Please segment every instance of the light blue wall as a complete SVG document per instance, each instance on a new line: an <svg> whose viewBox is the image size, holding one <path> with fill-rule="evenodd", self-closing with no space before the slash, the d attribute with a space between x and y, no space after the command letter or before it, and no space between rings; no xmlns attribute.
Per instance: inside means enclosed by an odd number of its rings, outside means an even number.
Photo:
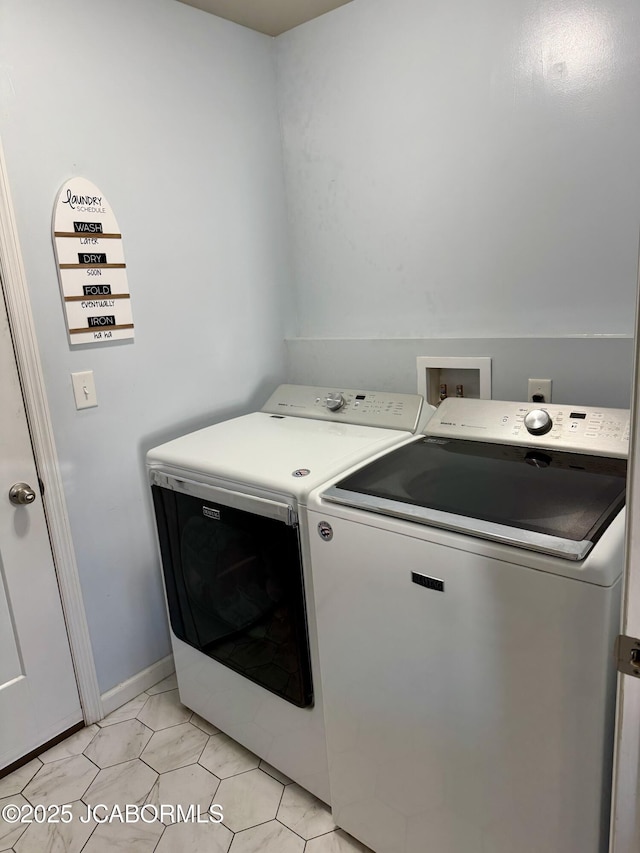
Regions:
<svg viewBox="0 0 640 853"><path fill-rule="evenodd" d="M587 336L581 356L552 375L566 399L605 403L589 383L604 351L608 399L626 400L630 369L625 342L602 348L588 336L633 335L640 197L640 11L636 0L460 0L357 0L273 40L171 0L0 0L0 134L5 150L100 685L103 692L167 654L169 648L143 461L147 448L198 426L254 408L286 374L296 381L410 389L417 354L451 353L444 339L458 339L460 351L480 353L468 339L483 339L499 361L499 385L509 397L549 354L576 353L576 347L519 348L517 338ZM59 186L73 174L88 177L108 196L123 232L136 332L134 343L69 349L50 239L51 210ZM95 371L99 408L75 411L69 373L88 369ZM364 339L332 346L330 338Z"/></svg>
<svg viewBox="0 0 640 853"><path fill-rule="evenodd" d="M552 379L552 403L629 409L631 397L634 339L623 337L489 338L461 339L403 339L399 338L377 339L289 339L288 344L289 382L322 386L370 389L415 393L418 389L417 357L491 357L491 389L493 399L523 401L527 399L529 377Z"/></svg>
<svg viewBox="0 0 640 853"><path fill-rule="evenodd" d="M633 334L640 202L640 4L633 0L357 0L276 39L279 92L294 270L300 317L300 338L499 338Z"/></svg>
<svg viewBox="0 0 640 853"><path fill-rule="evenodd" d="M284 376L284 336L292 330L289 267L272 39L170 0L2 0L0 7L0 125L38 337L100 687L104 692L167 654L170 648L142 458L148 447L202 424L255 407ZM51 214L60 184L75 174L97 183L112 205L123 234L136 336L133 343L71 349L68 343L51 241ZM77 412L73 401L70 372L90 369L94 370L99 407Z"/></svg>

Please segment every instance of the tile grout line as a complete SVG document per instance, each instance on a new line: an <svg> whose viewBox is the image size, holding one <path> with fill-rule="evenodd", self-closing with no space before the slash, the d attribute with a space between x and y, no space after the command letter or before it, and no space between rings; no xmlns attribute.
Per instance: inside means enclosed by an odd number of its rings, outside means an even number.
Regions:
<svg viewBox="0 0 640 853"><path fill-rule="evenodd" d="M209 803L209 809L215 801L222 782L240 777L259 769L266 777L282 786L275 811L275 817L252 824L234 832L223 820L222 825L229 834L230 841L224 853L228 853L233 847L237 833L256 829L272 823L278 826L283 830L288 830L296 838L303 842L301 853L307 851L309 843L318 838L335 834L340 827L335 826L331 829L308 838L303 837L298 830L294 829L279 819L278 815L282 807L287 787L295 784L293 780L283 781L271 773L262 766L263 762L268 765L267 761L256 754L257 765L222 778L200 762L212 739L222 735L232 744L237 745L245 751L251 752L219 729L211 734L192 722L194 716L200 716L179 703L179 708L183 708L189 715L188 719L173 723L156 729L139 718L151 697L166 695L177 688L172 687L166 690L151 694L143 692L147 697L144 703L136 715L105 726L96 725L96 730L91 739L81 752L66 755L53 762L43 762L38 756L34 760L39 761L40 766L30 779L26 782L21 790L20 794L24 797L24 791L35 777L46 767L52 766L58 763L67 762L77 756L82 755L96 770L96 774L83 793L74 802L87 806L84 798L100 773L138 760L145 767L155 774L155 781L151 788L144 798L143 806L146 803L155 786L159 784L162 777L179 770L185 770L190 767L197 767L204 771L217 782ZM160 771L150 765L142 756L154 735L180 726L189 725L206 736L202 747L197 754L197 758L177 767L172 767L166 770ZM85 754L100 733L120 724L136 720L149 735L141 751L140 755L102 767ZM159 821L161 831L154 844L153 849L145 846L149 853L156 851L161 842L168 827L163 822ZM78 850L84 851L87 847L101 823L96 823L89 835ZM110 736L105 734L104 738L113 738L114 747L123 745L116 734ZM179 743L179 737L172 741L169 734L168 743ZM273 772L283 777L278 768L272 767ZM123 738L125 746L128 738ZM204 718L200 718L206 723L209 722ZM172 699L171 707L175 707ZM149 844L154 840L150 837ZM209 723L213 728L218 728ZM278 834L281 830L275 830ZM11 848L12 853L16 851Z"/></svg>

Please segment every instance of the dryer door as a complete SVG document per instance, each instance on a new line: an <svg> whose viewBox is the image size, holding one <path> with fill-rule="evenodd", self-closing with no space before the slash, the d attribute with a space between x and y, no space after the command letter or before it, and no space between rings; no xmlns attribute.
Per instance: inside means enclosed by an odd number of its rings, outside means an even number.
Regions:
<svg viewBox="0 0 640 853"><path fill-rule="evenodd" d="M301 560L297 525L154 485L152 489L171 627L177 637L200 651L296 705L304 708L313 702Z"/></svg>

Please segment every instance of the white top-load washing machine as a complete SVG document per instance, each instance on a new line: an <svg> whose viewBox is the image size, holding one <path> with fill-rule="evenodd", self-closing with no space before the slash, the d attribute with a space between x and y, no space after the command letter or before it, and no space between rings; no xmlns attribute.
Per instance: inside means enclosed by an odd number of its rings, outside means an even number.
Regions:
<svg viewBox="0 0 640 853"><path fill-rule="evenodd" d="M157 447L147 454L180 697L183 703L323 800L329 801L326 753L313 600L304 509L309 491L354 464L411 438L421 418L422 398L416 395L284 385L279 387L260 411L216 424Z"/></svg>
<svg viewBox="0 0 640 853"><path fill-rule="evenodd" d="M629 419L628 411L552 405L533 411L527 404L448 398L430 420L422 436L363 465L310 495L308 509L333 813L337 824L380 853L606 853L607 847L615 697L614 640L618 631L624 539L624 506Z"/></svg>

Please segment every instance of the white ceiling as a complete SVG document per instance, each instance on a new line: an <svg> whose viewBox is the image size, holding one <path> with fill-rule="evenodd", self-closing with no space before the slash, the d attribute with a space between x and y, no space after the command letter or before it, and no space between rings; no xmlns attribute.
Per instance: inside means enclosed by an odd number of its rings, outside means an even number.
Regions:
<svg viewBox="0 0 640 853"><path fill-rule="evenodd" d="M302 23L317 17L352 0L178 0L186 4L269 35L276 36Z"/></svg>

